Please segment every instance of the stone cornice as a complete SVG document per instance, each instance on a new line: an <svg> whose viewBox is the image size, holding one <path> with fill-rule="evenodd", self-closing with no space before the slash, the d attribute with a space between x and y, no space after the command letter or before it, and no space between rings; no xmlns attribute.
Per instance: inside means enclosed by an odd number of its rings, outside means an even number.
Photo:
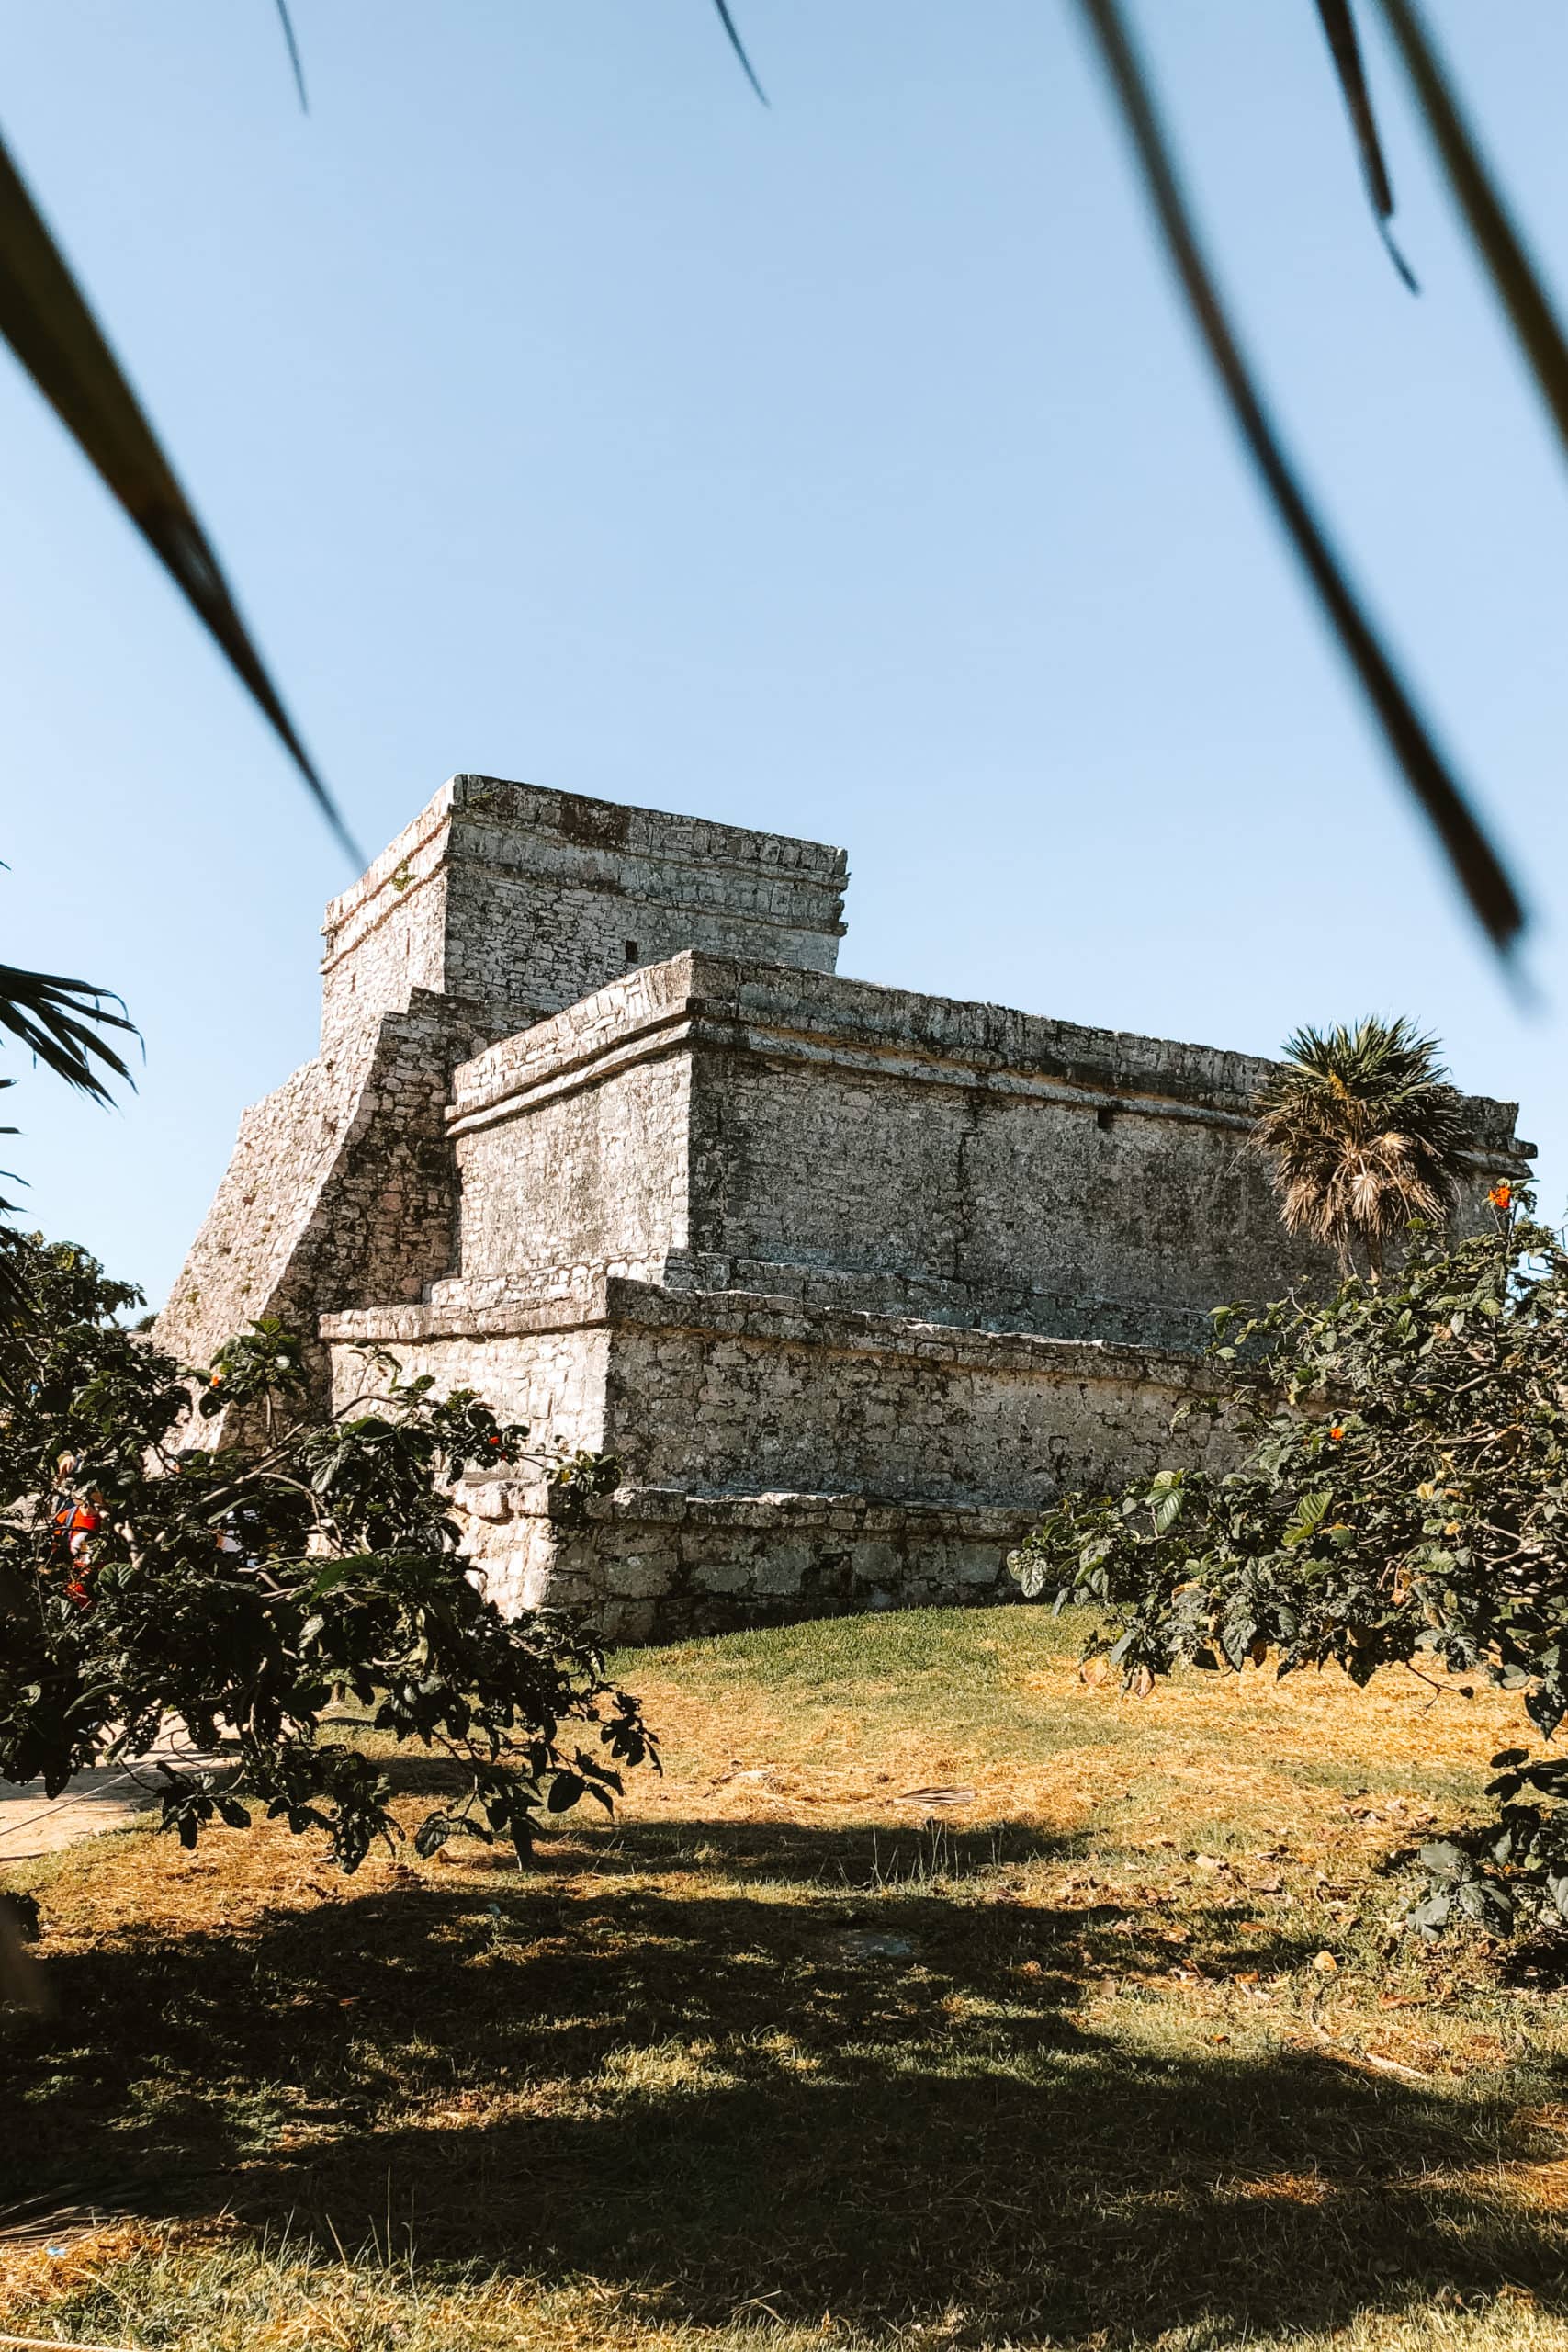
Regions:
<svg viewBox="0 0 1568 2352"><path fill-rule="evenodd" d="M705 1047L740 1051L851 1072L1222 1126L1244 1136L1252 1125L1251 1099L1278 1066L1253 1057L1122 1033L1098 1031L994 1005L921 995L847 978L687 952L615 980L581 1002L499 1044L457 1070L447 1128L456 1136L513 1116L649 1059ZM1466 1097L1474 1130L1484 1141L1476 1170L1525 1169L1530 1148L1510 1140L1515 1106Z"/></svg>

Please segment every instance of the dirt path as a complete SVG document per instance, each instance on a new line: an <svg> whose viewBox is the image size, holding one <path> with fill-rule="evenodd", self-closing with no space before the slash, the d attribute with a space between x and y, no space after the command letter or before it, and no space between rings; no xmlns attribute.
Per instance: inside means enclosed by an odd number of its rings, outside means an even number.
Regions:
<svg viewBox="0 0 1568 2352"><path fill-rule="evenodd" d="M88 1837L123 1827L161 1801L156 1765L164 1759L186 1768L216 1762L218 1758L196 1755L182 1742L161 1744L135 1766L134 1775L124 1767L95 1767L77 1774L57 1797L49 1799L39 1780L24 1784L0 1783L0 1876L9 1865L61 1850Z"/></svg>
<svg viewBox="0 0 1568 2352"><path fill-rule="evenodd" d="M8 1787L0 1797L0 1872L11 1864L62 1849L81 1838L121 1827L157 1801L151 1790L131 1781L122 1769L96 1768L77 1775L57 1799L47 1798L41 1781Z"/></svg>

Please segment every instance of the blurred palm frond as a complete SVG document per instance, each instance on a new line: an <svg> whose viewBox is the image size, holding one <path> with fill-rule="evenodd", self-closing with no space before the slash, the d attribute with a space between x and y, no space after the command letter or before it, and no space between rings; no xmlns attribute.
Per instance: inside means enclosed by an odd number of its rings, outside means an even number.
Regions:
<svg viewBox="0 0 1568 2352"><path fill-rule="evenodd" d="M302 113L309 114L309 103L301 57L291 19L287 0L276 0L277 11Z"/></svg>
<svg viewBox="0 0 1568 2352"><path fill-rule="evenodd" d="M110 1102L108 1077L119 1077L134 1086L127 1063L105 1032L111 1030L139 1036L118 995L81 980L0 965L0 1030L15 1039L68 1085L102 1104ZM13 1322L26 1316L28 1295L11 1233L0 1224L0 1318ZM10 1214L14 1204L0 1197L0 1218ZM15 1080L3 1079L0 1088L8 1088ZM0 1134L17 1133L7 1125Z"/></svg>
<svg viewBox="0 0 1568 2352"><path fill-rule="evenodd" d="M318 808L357 871L366 863L333 798L314 768L243 623L214 551L99 327L4 143L0 141L0 333L214 638L294 759Z"/></svg>
<svg viewBox="0 0 1568 2352"><path fill-rule="evenodd" d="M1401 277L1412 292L1419 292L1418 283L1393 238L1391 225L1396 206L1378 130L1349 0L1317 0L1319 13L1357 145L1369 199L1386 248Z"/></svg>
<svg viewBox="0 0 1568 2352"><path fill-rule="evenodd" d="M1449 77L1410 0L1380 0L1382 13L1404 62L1419 110L1429 131L1450 187L1483 265L1568 452L1568 345L1551 303L1461 111Z"/></svg>
<svg viewBox="0 0 1568 2352"><path fill-rule="evenodd" d="M1354 593L1344 569L1295 475L1249 369L1201 249L1147 76L1116 0L1077 0L1129 136L1178 280L1228 401L1230 411L1339 647L1362 686L1408 786L1440 842L1455 877L1495 949L1506 956L1525 928L1525 910L1498 854L1483 831Z"/></svg>
<svg viewBox="0 0 1568 2352"><path fill-rule="evenodd" d="M125 1060L103 1033L111 1029L137 1037L140 1034L125 1012L123 1001L114 993L81 980L0 965L0 1029L13 1036L65 1083L104 1103L110 1100L106 1073L135 1084Z"/></svg>
<svg viewBox="0 0 1568 2352"><path fill-rule="evenodd" d="M714 5L728 40L758 99L766 107L769 102L750 62L726 0L714 0Z"/></svg>

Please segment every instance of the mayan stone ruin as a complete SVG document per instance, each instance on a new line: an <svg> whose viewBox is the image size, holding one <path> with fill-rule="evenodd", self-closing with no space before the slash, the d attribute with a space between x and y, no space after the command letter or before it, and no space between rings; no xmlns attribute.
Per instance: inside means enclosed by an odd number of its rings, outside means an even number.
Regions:
<svg viewBox="0 0 1568 2352"><path fill-rule="evenodd" d="M1263 1061L836 978L847 861L832 847L477 776L457 775L327 914L321 1054L243 1117L231 1166L160 1321L162 1342L196 1363L254 1317L276 1315L308 1339L320 1391L343 1402L375 1387L367 1345L528 1423L538 1444L615 1453L624 1483L576 1524L542 1475L467 1478L457 1496L476 1568L503 1606L581 1605L611 1636L628 1640L839 1609L997 1598L1008 1553L1055 1491L1113 1481L1224 1444L1201 1418L1173 1442L1172 1409L1213 1384L1199 1361L1213 1305L1323 1281L1328 1262L1283 1234L1262 1166L1242 1148ZM1472 1216L1491 1175L1529 1173L1510 1105L1474 1099Z"/></svg>

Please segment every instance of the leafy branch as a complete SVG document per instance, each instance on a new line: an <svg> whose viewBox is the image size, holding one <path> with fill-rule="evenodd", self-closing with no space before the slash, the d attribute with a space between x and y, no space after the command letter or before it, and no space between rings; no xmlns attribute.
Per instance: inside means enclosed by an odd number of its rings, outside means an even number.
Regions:
<svg viewBox="0 0 1568 2352"><path fill-rule="evenodd" d="M427 1854L453 1837L508 1840L522 1858L543 1825L586 1798L608 1808L628 1768L658 1758L637 1702L608 1680L593 1637L555 1611L505 1619L469 1576L451 1497L464 1476L525 1465L572 1493L605 1490L618 1475L606 1458L530 1453L526 1427L502 1421L468 1391L437 1396L427 1375L405 1382L389 1360L368 1363L378 1386L324 1419L310 1409L299 1342L274 1321L255 1323L199 1373L175 1363L117 1320L140 1294L108 1280L85 1252L33 1239L22 1243L37 1311L24 1329L0 1339L0 1779L41 1779L51 1796L87 1763L137 1763L165 1744L171 1723L218 1766L162 1770L164 1822L190 1845L212 1823L245 1826L256 1806L294 1831L321 1833L345 1871L400 1835L387 1772L342 1734L346 1706L389 1743L418 1743L449 1760L457 1786L418 1824L415 1844Z"/></svg>
<svg viewBox="0 0 1568 2352"><path fill-rule="evenodd" d="M1271 1661L1278 1675L1336 1664L1359 1685L1393 1665L1443 1679L1475 1675L1517 1693L1535 1732L1550 1740L1568 1716L1568 1252L1506 1182L1493 1187L1492 1228L1449 1248L1417 1225L1394 1282L1345 1281L1331 1298L1219 1310L1213 1355L1223 1387L1211 1408L1232 1423L1238 1460L1227 1474L1169 1468L1113 1496L1064 1498L1013 1556L1011 1568L1026 1596L1095 1607L1102 1621L1087 1651L1137 1693L1180 1668L1236 1672ZM1499 1758L1498 1818L1450 1842L1493 1891L1460 1899L1454 1877L1444 1913L1568 1917L1568 1764L1529 1762L1524 1750ZM1438 1854L1427 1865L1440 1875L1458 1868Z"/></svg>

